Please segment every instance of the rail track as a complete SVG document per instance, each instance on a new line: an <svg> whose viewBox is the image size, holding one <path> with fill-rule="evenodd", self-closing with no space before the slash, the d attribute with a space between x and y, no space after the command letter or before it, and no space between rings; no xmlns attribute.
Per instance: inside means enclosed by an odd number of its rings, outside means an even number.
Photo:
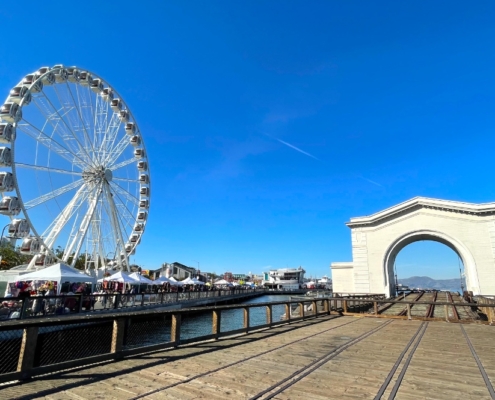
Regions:
<svg viewBox="0 0 495 400"><path fill-rule="evenodd" d="M409 305L409 315L413 318L440 319L447 319L451 321L471 321L480 319L479 315L471 307L461 305L466 302L458 293L446 292L426 292L422 291L418 293L410 293L406 295L402 295L394 299L400 303L387 303L382 305L378 310L378 314L385 317L404 316L408 315L408 304L400 304L403 302L415 302ZM451 305L444 304L438 305L434 303L447 303L453 304Z"/></svg>
<svg viewBox="0 0 495 400"><path fill-rule="evenodd" d="M332 349L301 368L290 375L251 397L250 400L263 399L272 399L277 395L290 387L350 347L358 343L392 323L392 320L380 324L378 327L367 331L356 337ZM159 393L165 390L188 383L195 380L241 364L251 360L276 351L294 344L300 342L316 337L325 333L356 322L360 320L353 321L338 325L309 336L289 342L263 352L196 375L194 375L186 379L178 381L139 395L128 400L138 400L153 394Z"/></svg>

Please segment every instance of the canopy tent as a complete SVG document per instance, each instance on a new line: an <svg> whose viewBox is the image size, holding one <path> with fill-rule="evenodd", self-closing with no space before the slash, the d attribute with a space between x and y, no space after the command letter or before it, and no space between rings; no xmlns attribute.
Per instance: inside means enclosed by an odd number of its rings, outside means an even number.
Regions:
<svg viewBox="0 0 495 400"><path fill-rule="evenodd" d="M143 276L136 272L133 272L135 273L129 275L130 278L134 279L139 282L143 284L154 285L159 285L159 283L157 283Z"/></svg>
<svg viewBox="0 0 495 400"><path fill-rule="evenodd" d="M204 282L197 280L196 278L192 278L192 279L189 277L181 282L184 284L191 285L204 285Z"/></svg>
<svg viewBox="0 0 495 400"><path fill-rule="evenodd" d="M166 283L168 283L173 286L178 286L178 282L174 280L167 278L163 276L160 277L154 281L152 281L156 283L154 284L160 285Z"/></svg>
<svg viewBox="0 0 495 400"><path fill-rule="evenodd" d="M240 286L240 284L236 282L232 282L232 285L235 286Z"/></svg>
<svg viewBox="0 0 495 400"><path fill-rule="evenodd" d="M51 266L29 273L20 275L15 278L15 281L54 281L58 282L57 291L60 292L61 284L65 282L76 283L80 282L83 283L95 283L95 278L88 275L63 263L58 263Z"/></svg>
<svg viewBox="0 0 495 400"><path fill-rule="evenodd" d="M97 280L100 282L104 280L105 281L110 281L123 283L127 283L137 285L141 283L139 281L134 279L128 275L121 271L118 272L110 276L105 278L102 280Z"/></svg>
<svg viewBox="0 0 495 400"><path fill-rule="evenodd" d="M224 279L214 282L214 285L226 285L231 286L232 284Z"/></svg>
<svg viewBox="0 0 495 400"><path fill-rule="evenodd" d="M179 286L182 286L184 283L182 281L178 281L173 277L169 277L171 278L168 278L171 284Z"/></svg>

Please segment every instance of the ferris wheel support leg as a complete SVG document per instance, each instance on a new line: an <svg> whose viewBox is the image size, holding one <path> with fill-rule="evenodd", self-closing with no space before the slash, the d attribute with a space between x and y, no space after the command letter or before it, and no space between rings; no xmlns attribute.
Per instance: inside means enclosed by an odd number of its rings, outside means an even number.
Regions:
<svg viewBox="0 0 495 400"><path fill-rule="evenodd" d="M117 251L115 255L119 266L122 270L122 258L118 250L119 246L123 253L125 258L124 258L126 270L128 270L129 265L127 255L125 249L122 233L118 219L115 203L111 194L106 187L105 194L107 197L108 202L110 206L110 215L113 229L112 229L115 239Z"/></svg>
<svg viewBox="0 0 495 400"><path fill-rule="evenodd" d="M67 249L64 254L63 261L66 263L73 252L73 259L71 265L73 267L75 266L76 262L90 223L93 215L96 209L97 204L102 191L101 188L98 188L90 195L88 211L84 217L78 232ZM73 250L75 246L75 250Z"/></svg>

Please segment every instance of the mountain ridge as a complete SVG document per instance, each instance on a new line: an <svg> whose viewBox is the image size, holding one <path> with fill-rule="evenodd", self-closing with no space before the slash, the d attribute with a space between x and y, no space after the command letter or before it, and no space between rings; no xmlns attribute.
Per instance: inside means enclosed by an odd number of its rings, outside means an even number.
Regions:
<svg viewBox="0 0 495 400"><path fill-rule="evenodd" d="M414 276L407 278L399 278L398 283L405 285L412 289L414 288L429 289L446 290L457 291L461 291L461 278L441 279L434 279L427 276ZM463 279L463 284L464 288L466 287L465 280Z"/></svg>

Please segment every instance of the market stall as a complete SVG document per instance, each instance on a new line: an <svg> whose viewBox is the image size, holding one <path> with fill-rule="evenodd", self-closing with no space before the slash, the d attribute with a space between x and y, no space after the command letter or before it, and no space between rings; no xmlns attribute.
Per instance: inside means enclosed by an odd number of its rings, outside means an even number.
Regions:
<svg viewBox="0 0 495 400"><path fill-rule="evenodd" d="M95 283L95 278L88 275L63 263L56 264L30 273L20 275L15 278L13 282L9 282L7 286L7 290L6 294L11 294L14 298L23 293L29 292L33 294L39 291L53 292L49 294L60 294L61 290L63 284L67 283L68 291L75 291L80 287L89 284L91 285Z"/></svg>

